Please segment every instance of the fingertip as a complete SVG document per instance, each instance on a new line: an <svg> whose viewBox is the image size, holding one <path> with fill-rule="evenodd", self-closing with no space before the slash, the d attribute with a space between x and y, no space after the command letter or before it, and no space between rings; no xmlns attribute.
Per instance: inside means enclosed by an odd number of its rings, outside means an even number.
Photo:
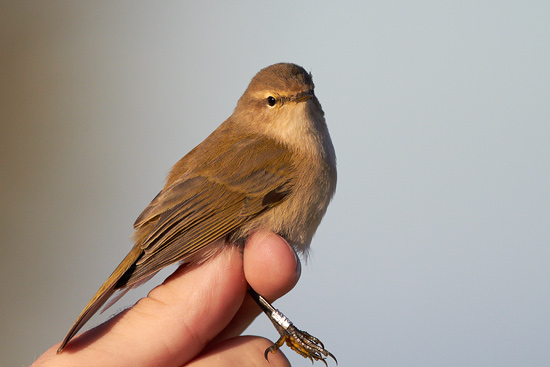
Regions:
<svg viewBox="0 0 550 367"><path fill-rule="evenodd" d="M228 339L216 344L211 348L207 350L205 354L190 363L188 367L199 367L216 365L239 366L257 366L276 367L291 366L285 355L279 350L275 353L270 353L267 360L264 356L266 349L270 347L273 343L267 339L261 337L251 336L242 336Z"/></svg>
<svg viewBox="0 0 550 367"><path fill-rule="evenodd" d="M300 260L290 245L281 237L271 232L265 231L260 231L250 236L245 246L243 258L245 276L249 285L260 294L269 299L273 300L280 297L290 291L296 284L300 276Z"/></svg>

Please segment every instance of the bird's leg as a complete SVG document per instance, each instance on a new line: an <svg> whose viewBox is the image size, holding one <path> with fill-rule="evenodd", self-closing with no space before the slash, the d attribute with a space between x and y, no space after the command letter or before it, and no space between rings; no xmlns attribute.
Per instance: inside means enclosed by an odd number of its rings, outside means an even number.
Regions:
<svg viewBox="0 0 550 367"><path fill-rule="evenodd" d="M326 350L323 344L320 340L306 332L298 329L293 324L286 316L276 309L263 297L249 287L248 292L260 307L274 325L281 337L270 347L266 350L264 355L267 361L269 353L274 353L285 343L293 350L304 357L309 358L312 362L320 360L327 366L326 358L331 357L337 364L337 361L333 354Z"/></svg>

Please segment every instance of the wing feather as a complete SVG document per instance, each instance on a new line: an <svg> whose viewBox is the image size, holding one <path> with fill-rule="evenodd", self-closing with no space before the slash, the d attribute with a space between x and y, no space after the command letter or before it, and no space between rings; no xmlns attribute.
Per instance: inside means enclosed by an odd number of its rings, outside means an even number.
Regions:
<svg viewBox="0 0 550 367"><path fill-rule="evenodd" d="M230 148L211 159L197 172L184 169L185 174L163 189L136 220L136 233L140 239L143 253L131 271L127 272L118 284L122 286L130 286L155 273L164 267L173 263L190 259L203 251L206 246L229 235L247 222L260 215L267 209L282 202L291 191L294 183L292 179L294 170L291 153L286 149L272 140L259 137L230 145ZM222 175L228 166L235 167L233 171ZM249 155L249 151L259 151L259 155ZM147 233L140 232L143 227ZM179 164L186 164L183 159Z"/></svg>

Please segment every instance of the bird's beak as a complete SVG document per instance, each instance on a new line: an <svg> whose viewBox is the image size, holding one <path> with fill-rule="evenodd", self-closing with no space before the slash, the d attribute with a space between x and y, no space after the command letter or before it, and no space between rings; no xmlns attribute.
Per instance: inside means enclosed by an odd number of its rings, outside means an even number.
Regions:
<svg viewBox="0 0 550 367"><path fill-rule="evenodd" d="M291 99L293 102L297 103L305 101L313 97L313 91L306 91L308 92L303 92L296 95Z"/></svg>

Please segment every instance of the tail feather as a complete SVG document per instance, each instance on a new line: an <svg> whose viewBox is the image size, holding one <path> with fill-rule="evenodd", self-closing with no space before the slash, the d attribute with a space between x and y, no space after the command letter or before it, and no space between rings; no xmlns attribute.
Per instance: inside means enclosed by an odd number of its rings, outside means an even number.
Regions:
<svg viewBox="0 0 550 367"><path fill-rule="evenodd" d="M86 306L77 319L65 337L57 351L58 354L64 349L67 344L83 326L107 301L119 288L123 290L122 295L125 293L123 288L122 288L117 284L119 280L137 260L143 252L138 246L135 246L128 254L114 271L104 284L100 288ZM108 306L113 305L110 302Z"/></svg>

